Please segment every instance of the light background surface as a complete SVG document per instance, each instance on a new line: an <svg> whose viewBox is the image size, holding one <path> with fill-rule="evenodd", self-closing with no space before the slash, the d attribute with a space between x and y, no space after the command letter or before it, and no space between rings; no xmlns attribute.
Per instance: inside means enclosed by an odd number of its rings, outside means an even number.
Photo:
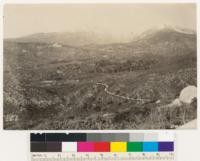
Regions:
<svg viewBox="0 0 200 161"><path fill-rule="evenodd" d="M3 131L2 120L3 116L3 92L0 92L0 128L0 161L29 161L29 137L30 131ZM198 130L176 130L177 149L177 161L199 161L200 151L200 141L199 118L198 121ZM85 2L95 3L99 2L100 3L134 3L138 2L142 3L153 2L153 3L158 2L162 3L171 2L175 3L180 2L178 3L187 2L198 2L198 25L197 30L199 36L199 32L198 30L199 26L199 17L200 13L199 11L200 3L196 0L167 0L169 1L163 0L137 0L139 1L133 0L92 0L88 1L84 0L75 0L71 1L63 0L42 0L44 1L38 0L7 0L5 1L1 1L0 12L0 36L1 40L3 39L3 26L2 22L3 12L2 4L6 2L7 3L39 3L43 2L47 3L87 3ZM0 90L3 91L3 42L1 41L0 48L0 63L1 67L0 70L1 74L0 81ZM197 55L198 63L198 79L199 81L199 57ZM198 54L199 56L199 37L198 35ZM69 131L58 131L61 132L71 132ZM198 99L199 97L199 89L198 87ZM199 108L199 98L198 100L198 110ZM131 131L122 131L125 132L134 132L130 130ZM121 132L119 131L111 131L114 132ZM46 131L39 131L44 133ZM199 115L199 109L198 111L198 117ZM156 130L158 132L162 130ZM31 131L34 132L38 132L38 131ZM199 83L197 80L199 88ZM146 132L144 131L140 130L142 132ZM85 130L81 132L86 132ZM109 130L105 132L110 132ZM77 131L72 131L75 132Z"/></svg>

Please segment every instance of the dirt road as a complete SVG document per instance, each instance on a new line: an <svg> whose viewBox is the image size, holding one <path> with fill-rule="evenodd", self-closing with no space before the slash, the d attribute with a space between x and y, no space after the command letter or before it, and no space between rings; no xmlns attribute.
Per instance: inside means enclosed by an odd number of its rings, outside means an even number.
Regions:
<svg viewBox="0 0 200 161"><path fill-rule="evenodd" d="M150 101L150 99L135 98L131 98L126 96L122 96L114 93L108 90L109 86L107 84L103 83L95 83L98 85L104 86L105 87L104 90L106 93L112 96L117 97L128 100L137 101Z"/></svg>

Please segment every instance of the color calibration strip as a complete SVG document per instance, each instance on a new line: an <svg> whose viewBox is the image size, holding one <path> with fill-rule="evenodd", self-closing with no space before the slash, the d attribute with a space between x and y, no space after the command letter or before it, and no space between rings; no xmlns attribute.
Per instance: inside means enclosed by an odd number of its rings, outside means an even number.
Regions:
<svg viewBox="0 0 200 161"><path fill-rule="evenodd" d="M100 133L102 134L96 133L72 133L68 134L62 133L44 133L42 134L31 134L31 152L174 152L174 135L166 133L130 133L132 134L124 133Z"/></svg>

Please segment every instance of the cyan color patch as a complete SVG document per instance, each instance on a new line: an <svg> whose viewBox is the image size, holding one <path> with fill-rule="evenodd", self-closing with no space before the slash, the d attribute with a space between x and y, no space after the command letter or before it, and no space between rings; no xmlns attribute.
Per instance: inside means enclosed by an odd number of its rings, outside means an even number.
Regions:
<svg viewBox="0 0 200 161"><path fill-rule="evenodd" d="M143 152L158 152L158 142L143 142Z"/></svg>

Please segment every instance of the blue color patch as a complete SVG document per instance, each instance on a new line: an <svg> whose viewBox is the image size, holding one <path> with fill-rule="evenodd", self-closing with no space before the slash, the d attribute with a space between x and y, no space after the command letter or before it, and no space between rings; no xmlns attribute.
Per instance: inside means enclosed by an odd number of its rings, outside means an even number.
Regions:
<svg viewBox="0 0 200 161"><path fill-rule="evenodd" d="M158 142L143 142L143 152L158 152Z"/></svg>

